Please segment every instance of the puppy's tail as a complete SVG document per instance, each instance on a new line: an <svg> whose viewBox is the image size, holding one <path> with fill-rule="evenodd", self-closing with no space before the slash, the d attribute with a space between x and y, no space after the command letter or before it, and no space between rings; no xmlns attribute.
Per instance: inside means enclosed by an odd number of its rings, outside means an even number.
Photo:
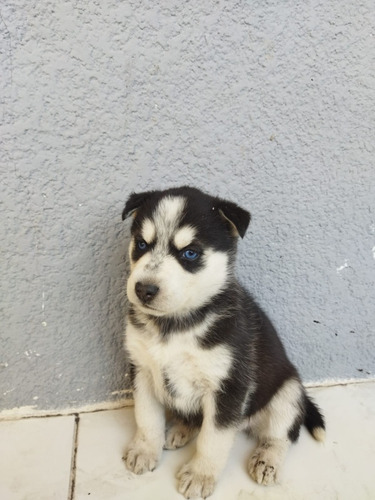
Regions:
<svg viewBox="0 0 375 500"><path fill-rule="evenodd" d="M305 413L304 424L307 429L314 439L318 441L323 442L325 438L325 421L320 409L318 407L306 394L305 396Z"/></svg>

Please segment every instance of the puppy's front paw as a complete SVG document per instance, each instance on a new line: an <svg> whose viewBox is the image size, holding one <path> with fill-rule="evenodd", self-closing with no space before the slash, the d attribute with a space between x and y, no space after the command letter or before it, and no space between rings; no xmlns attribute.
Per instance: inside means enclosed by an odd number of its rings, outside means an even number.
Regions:
<svg viewBox="0 0 375 500"><path fill-rule="evenodd" d="M193 498L206 498L213 493L215 486L215 480L214 476L204 473L204 471L196 471L193 465L189 463L183 466L177 475L179 482L178 487L178 491L188 499Z"/></svg>
<svg viewBox="0 0 375 500"><path fill-rule="evenodd" d="M159 457L156 453L146 449L145 446L139 446L133 445L128 449L123 458L125 462L127 469L137 474L142 474L148 471L153 471L156 467Z"/></svg>

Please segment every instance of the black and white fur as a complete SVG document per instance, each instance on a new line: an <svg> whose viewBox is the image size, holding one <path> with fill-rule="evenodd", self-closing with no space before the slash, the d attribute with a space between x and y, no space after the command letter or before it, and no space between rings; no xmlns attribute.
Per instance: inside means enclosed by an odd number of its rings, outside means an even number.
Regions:
<svg viewBox="0 0 375 500"><path fill-rule="evenodd" d="M178 489L186 498L210 496L226 462L237 430L247 428L257 439L257 445L248 462L248 472L256 482L267 485L275 482L289 445L297 440L301 425L305 425L315 439L324 440L324 420L318 409L306 394L296 369L289 360L274 327L246 290L236 280L234 268L238 236L243 237L250 221L250 214L235 204L206 194L195 188L182 187L161 191L153 191L130 195L123 212L123 219L133 215L129 253L131 269L126 291L130 302L125 343L132 365L137 432L124 457L127 468L138 474L155 469L163 450L181 447L198 434L195 455L178 473ZM166 431L166 412L172 422Z"/></svg>

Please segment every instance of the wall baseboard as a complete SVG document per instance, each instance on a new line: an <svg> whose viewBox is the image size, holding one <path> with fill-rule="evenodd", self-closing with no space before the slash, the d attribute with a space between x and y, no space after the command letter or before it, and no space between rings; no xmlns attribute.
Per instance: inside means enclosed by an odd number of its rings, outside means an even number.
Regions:
<svg viewBox="0 0 375 500"><path fill-rule="evenodd" d="M310 388L329 387L334 386L345 385L358 384L375 382L375 377L367 378L359 378L337 379L327 379L319 381L309 382L304 382L303 386L309 389Z"/></svg>
<svg viewBox="0 0 375 500"><path fill-rule="evenodd" d="M114 401L105 401L98 403L94 403L77 407L71 407L63 409L38 409L36 405L19 407L11 409L6 409L0 412L0 421L11 420L15 420L29 418L38 418L53 417L74 415L84 413L88 413L100 411L120 409L134 404L133 399L127 398L122 398Z"/></svg>
<svg viewBox="0 0 375 500"><path fill-rule="evenodd" d="M0 421L5 421L29 418L40 418L75 415L77 414L119 409L126 407L133 406L133 399L124 397L113 401L105 401L81 406L62 409L40 409L35 405L19 407L11 409L7 409L0 411ZM303 383L307 389L322 388L336 386L369 383L375 383L375 378L354 379L329 379L320 381ZM128 394L132 394L129 389Z"/></svg>

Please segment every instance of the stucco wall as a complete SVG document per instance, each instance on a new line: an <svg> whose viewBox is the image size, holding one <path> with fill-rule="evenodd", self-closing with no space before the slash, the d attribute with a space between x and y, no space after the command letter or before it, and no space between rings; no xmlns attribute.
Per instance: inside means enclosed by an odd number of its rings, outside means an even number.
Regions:
<svg viewBox="0 0 375 500"><path fill-rule="evenodd" d="M130 191L189 183L241 203L253 213L252 225L240 248L238 273L273 319L305 381L373 377L375 369L375 226L374 113L375 87L374 6L372 0L252 1L97 1L5 0L0 8L1 165L1 267L0 408L28 407L23 412L95 405L124 397L128 385L122 343L125 301L126 250L129 222L121 223L121 210Z"/></svg>

